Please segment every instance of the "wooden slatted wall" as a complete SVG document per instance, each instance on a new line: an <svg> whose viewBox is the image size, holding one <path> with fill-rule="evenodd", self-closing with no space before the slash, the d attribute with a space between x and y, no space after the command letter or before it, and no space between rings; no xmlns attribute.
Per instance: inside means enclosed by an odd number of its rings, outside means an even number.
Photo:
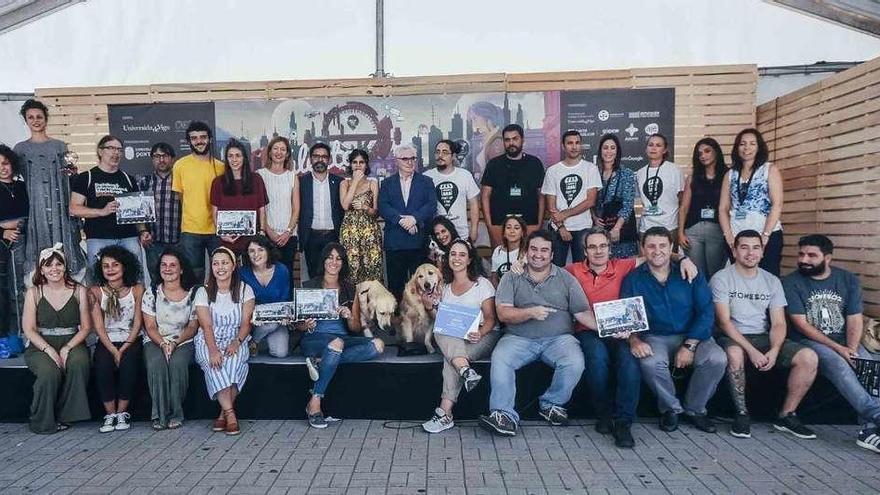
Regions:
<svg viewBox="0 0 880 495"><path fill-rule="evenodd" d="M784 182L785 204L782 220L785 233L784 272L795 267L798 237L811 233L823 233L830 236L835 245L834 264L860 274L867 314L880 317L880 238L880 57L759 106L757 110L758 127L768 141L771 160L781 168Z"/></svg>

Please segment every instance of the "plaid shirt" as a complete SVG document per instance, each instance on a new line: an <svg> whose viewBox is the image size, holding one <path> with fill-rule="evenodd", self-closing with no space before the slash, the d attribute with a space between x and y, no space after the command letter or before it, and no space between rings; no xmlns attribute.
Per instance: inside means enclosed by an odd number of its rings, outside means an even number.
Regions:
<svg viewBox="0 0 880 495"><path fill-rule="evenodd" d="M156 211L156 222L148 225L155 242L171 244L176 244L179 240L181 228L181 206L179 193L172 191L172 174L170 173L164 178L155 173L141 177L138 182L141 191L151 191L155 199Z"/></svg>

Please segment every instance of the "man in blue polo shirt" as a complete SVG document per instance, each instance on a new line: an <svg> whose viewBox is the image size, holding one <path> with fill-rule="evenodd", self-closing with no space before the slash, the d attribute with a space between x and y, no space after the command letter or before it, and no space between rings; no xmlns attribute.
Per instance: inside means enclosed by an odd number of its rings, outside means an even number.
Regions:
<svg viewBox="0 0 880 495"><path fill-rule="evenodd" d="M621 288L621 298L643 296L650 330L642 334L634 334L629 337L630 350L639 360L643 381L656 394L661 414L660 427L662 431L675 431L678 426L678 416L682 413L697 428L706 432L715 432L716 428L706 414L706 405L724 375L727 362L725 352L716 344L711 335L714 319L712 295L704 276L700 274L690 283L681 277L679 267L671 261L673 236L665 227L651 227L644 233L641 242L646 261L625 278ZM677 397L670 366L671 360L677 373L693 365L694 370L682 405Z"/></svg>

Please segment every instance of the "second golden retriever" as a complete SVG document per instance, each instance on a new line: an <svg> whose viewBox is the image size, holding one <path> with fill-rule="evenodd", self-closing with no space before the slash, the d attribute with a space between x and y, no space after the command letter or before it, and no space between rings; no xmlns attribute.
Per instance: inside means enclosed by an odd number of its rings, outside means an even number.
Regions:
<svg viewBox="0 0 880 495"><path fill-rule="evenodd" d="M442 276L439 269L434 265L426 263L419 266L405 286L400 308L401 320L401 340L406 343L423 342L427 351L432 354L435 350L431 342L434 322L436 315L436 308L426 309L422 301L422 295L433 296L438 302L442 292Z"/></svg>

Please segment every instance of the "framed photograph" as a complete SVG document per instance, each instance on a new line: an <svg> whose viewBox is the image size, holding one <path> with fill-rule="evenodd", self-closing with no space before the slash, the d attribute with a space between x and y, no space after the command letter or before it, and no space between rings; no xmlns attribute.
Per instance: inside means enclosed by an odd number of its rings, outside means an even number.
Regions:
<svg viewBox="0 0 880 495"><path fill-rule="evenodd" d="M252 236L256 234L256 211L252 210L222 210L217 212L217 236Z"/></svg>
<svg viewBox="0 0 880 495"><path fill-rule="evenodd" d="M852 358L855 365L856 373L860 382L870 396L876 397L880 397L880 361L860 358Z"/></svg>
<svg viewBox="0 0 880 495"><path fill-rule="evenodd" d="M257 325L277 323L281 323L286 320L291 322L295 321L295 304L292 302L279 302L256 305L253 314L251 323Z"/></svg>
<svg viewBox="0 0 880 495"><path fill-rule="evenodd" d="M638 296L600 303L596 303L593 307L600 337L605 337L624 332L640 332L647 331L649 327L644 304L642 296Z"/></svg>
<svg viewBox="0 0 880 495"><path fill-rule="evenodd" d="M295 314L296 320L314 319L319 320L334 319L338 318L337 308L338 306L338 289L294 289Z"/></svg>
<svg viewBox="0 0 880 495"><path fill-rule="evenodd" d="M155 223L156 219L156 215L155 200L152 194L147 194L140 192L134 192L119 195L114 198L118 204L118 208L116 214L117 224Z"/></svg>

